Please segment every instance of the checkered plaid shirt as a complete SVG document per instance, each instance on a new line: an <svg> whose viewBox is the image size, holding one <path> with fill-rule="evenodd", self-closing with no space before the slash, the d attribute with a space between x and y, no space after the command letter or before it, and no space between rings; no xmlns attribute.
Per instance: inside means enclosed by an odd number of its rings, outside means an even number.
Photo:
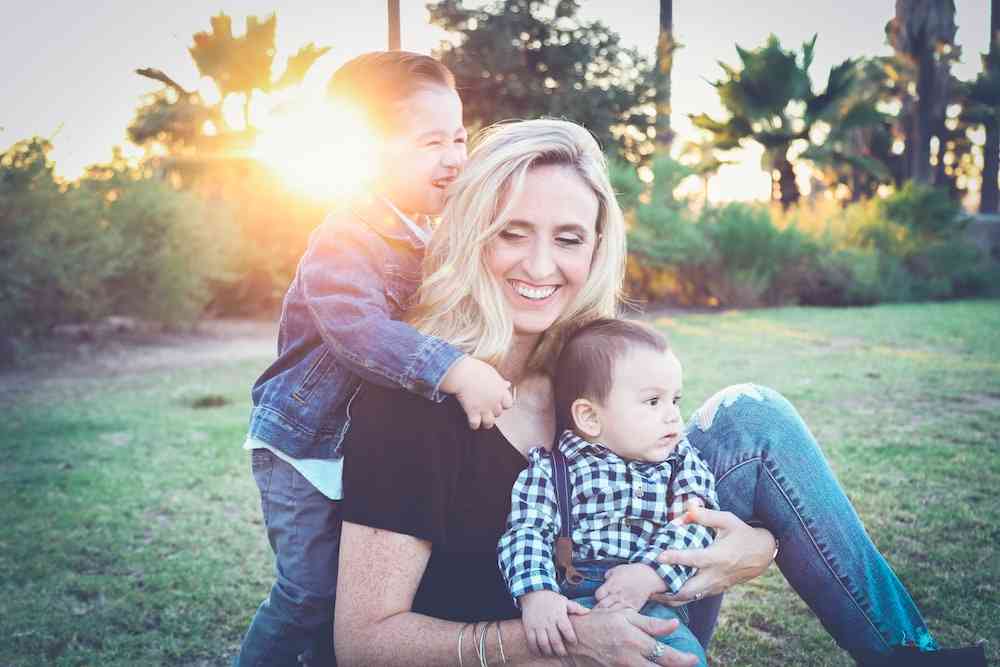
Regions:
<svg viewBox="0 0 1000 667"><path fill-rule="evenodd" d="M707 508L718 509L714 476L693 446L684 437L665 461L654 463L624 460L602 445L588 443L567 429L557 442L567 461L572 521L573 560L616 558L649 565L662 577L669 591L675 593L695 571L692 567L659 563L655 558L662 550L700 548L710 545L715 536L712 530L696 524L678 525L670 523L683 514L685 501L698 498ZM512 596L516 599L529 592L540 590L559 591L554 564L554 545L561 527L551 455L543 448L531 450L529 467L520 474L512 490L512 507L506 531L498 543L498 562Z"/></svg>

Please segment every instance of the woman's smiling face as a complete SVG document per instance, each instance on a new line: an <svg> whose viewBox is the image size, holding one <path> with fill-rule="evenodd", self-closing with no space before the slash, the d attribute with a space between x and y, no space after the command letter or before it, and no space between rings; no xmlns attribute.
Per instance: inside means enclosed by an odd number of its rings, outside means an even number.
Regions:
<svg viewBox="0 0 1000 667"><path fill-rule="evenodd" d="M487 245L486 260L489 271L500 281L516 335L540 335L553 325L574 299L588 278L597 240L596 225L599 207L597 196L572 168L559 165L547 165L533 168L527 173L520 193L510 202L508 222L502 231Z"/></svg>

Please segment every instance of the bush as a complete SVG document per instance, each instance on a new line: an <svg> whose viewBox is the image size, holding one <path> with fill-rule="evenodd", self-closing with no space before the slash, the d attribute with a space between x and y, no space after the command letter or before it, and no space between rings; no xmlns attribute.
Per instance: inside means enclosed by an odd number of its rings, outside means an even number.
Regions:
<svg viewBox="0 0 1000 667"><path fill-rule="evenodd" d="M952 199L947 191L932 187L908 182L903 188L881 202L879 207L881 215L885 220L906 230L916 243L925 243L954 237L968 225L970 218L962 213L960 205Z"/></svg>
<svg viewBox="0 0 1000 667"><path fill-rule="evenodd" d="M230 234L224 207L212 207L157 180L146 178L120 163L93 168L89 176L70 186L57 183L47 156L50 145L40 139L19 142L0 156L0 227L4 230L0 251L0 336L30 335L44 331L57 324L93 320L112 315L132 315L173 324L193 321L211 297L210 282L227 276Z"/></svg>

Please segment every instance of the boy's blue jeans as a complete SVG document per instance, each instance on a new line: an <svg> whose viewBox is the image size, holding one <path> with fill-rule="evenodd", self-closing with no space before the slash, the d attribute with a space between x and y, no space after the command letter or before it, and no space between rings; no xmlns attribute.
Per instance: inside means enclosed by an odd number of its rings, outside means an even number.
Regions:
<svg viewBox="0 0 1000 667"><path fill-rule="evenodd" d="M234 663L237 667L286 666L301 667L303 662L313 667L335 667L332 629L341 525L339 503L331 500L318 491L291 466L263 448L251 451L253 475L260 491L262 511L270 544L276 556L275 570L276 580L268 596L259 607L244 638Z"/></svg>
<svg viewBox="0 0 1000 667"><path fill-rule="evenodd" d="M660 642L677 650L695 655L699 658L699 667L706 667L707 663L704 651L698 640L686 625L688 620L685 607L674 608L654 602L648 602L639 610L640 614L666 620L678 619L681 623L674 632L657 638ZM564 579L560 581L561 592L568 598L572 599L589 608L593 608L596 604L595 592L604 582L607 571L627 561L617 559L574 561L574 566L584 578L580 584L574 584Z"/></svg>
<svg viewBox="0 0 1000 667"><path fill-rule="evenodd" d="M815 613L832 638L857 661L887 654L896 646L913 645L924 651L938 649L910 595L872 542L809 430L792 405L775 391L753 385L736 385L720 391L694 414L686 430L690 441L701 453L715 474L720 506L750 524L765 527L780 541L777 565L793 588ZM718 615L722 595L688 604L689 627L707 650Z"/></svg>

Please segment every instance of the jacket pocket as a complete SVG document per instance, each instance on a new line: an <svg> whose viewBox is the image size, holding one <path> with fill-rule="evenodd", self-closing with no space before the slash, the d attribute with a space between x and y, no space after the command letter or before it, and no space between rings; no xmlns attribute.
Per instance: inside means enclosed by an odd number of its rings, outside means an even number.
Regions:
<svg viewBox="0 0 1000 667"><path fill-rule="evenodd" d="M325 347L321 347L319 356L309 367L301 382L293 391L291 395L293 399L301 403L305 404L318 384L329 374L335 362L330 353Z"/></svg>
<svg viewBox="0 0 1000 667"><path fill-rule="evenodd" d="M399 263L389 261L384 265L384 288L390 307L394 310L393 316L398 317L412 306L420 280L419 265L411 266L405 266Z"/></svg>

